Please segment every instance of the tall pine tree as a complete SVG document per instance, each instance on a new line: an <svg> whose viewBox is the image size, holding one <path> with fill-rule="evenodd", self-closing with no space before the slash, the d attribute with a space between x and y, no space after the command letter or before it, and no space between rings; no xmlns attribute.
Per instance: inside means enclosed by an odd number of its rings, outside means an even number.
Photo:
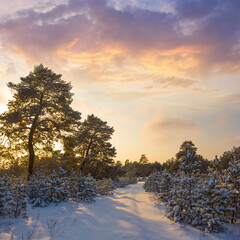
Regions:
<svg viewBox="0 0 240 240"><path fill-rule="evenodd" d="M30 72L28 76L21 78L21 82L17 84L11 82L7 84L13 93L13 100L8 101L8 110L0 115L0 122L1 132L5 137L9 147L20 146L20 149L28 155L28 179L33 174L33 170L36 152L36 149L51 149L54 142L59 140L62 136L70 133L79 125L80 113L72 109L70 105L72 101L71 85L63 80L61 79L61 75L55 73L41 64L35 67L33 72Z"/></svg>

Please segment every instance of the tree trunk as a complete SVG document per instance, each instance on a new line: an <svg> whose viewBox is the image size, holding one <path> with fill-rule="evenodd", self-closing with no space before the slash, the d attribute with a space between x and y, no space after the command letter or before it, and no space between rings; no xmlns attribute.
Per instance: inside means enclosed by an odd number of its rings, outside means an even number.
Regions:
<svg viewBox="0 0 240 240"><path fill-rule="evenodd" d="M32 127L30 131L28 143L29 159L28 173L28 177L27 180L29 181L31 176L33 173L33 168L35 156L33 145L33 136L35 128L34 130L33 126L32 124Z"/></svg>
<svg viewBox="0 0 240 240"><path fill-rule="evenodd" d="M88 161L88 157L91 146L93 142L93 137L94 137L96 133L95 132L92 136L88 145L86 153L82 163L81 162L80 168L80 172L82 172L87 161Z"/></svg>
<svg viewBox="0 0 240 240"><path fill-rule="evenodd" d="M80 172L83 172L84 167L86 162L87 162L86 158L84 158L81 164L79 170L80 168Z"/></svg>
<svg viewBox="0 0 240 240"><path fill-rule="evenodd" d="M35 154L33 144L33 139L34 133L36 129L39 116L41 114L42 108L43 93L42 92L40 99L39 111L36 114L33 121L30 131L28 141L29 160L28 173L28 175L27 180L29 181L33 173L33 169L35 157Z"/></svg>

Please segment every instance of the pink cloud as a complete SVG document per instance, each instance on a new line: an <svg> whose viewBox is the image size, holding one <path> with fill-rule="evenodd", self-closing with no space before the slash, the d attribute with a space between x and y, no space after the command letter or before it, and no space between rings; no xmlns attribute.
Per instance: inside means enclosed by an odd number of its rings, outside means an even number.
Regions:
<svg viewBox="0 0 240 240"><path fill-rule="evenodd" d="M143 134L145 138L155 142L158 144L159 142L162 143L174 142L179 141L177 142L182 141L186 139L192 139L199 135L200 131L200 128L196 122L191 119L184 118L177 116L170 116L166 117L162 114L158 112L150 119L144 124L143 130Z"/></svg>

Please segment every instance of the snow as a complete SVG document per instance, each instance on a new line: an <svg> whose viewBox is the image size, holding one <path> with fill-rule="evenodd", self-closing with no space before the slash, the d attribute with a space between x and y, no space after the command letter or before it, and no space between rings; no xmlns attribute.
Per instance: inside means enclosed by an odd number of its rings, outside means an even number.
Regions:
<svg viewBox="0 0 240 240"><path fill-rule="evenodd" d="M192 240L196 239L215 240L227 240L240 239L240 224L233 224L229 225L228 231L220 234L210 234L204 235L198 230L188 226L183 226L179 224L171 222L164 214L165 211L163 206L154 204L153 195L144 191L142 187L142 183L138 183L116 190L113 195L97 197L95 203L81 203L65 202L57 205L53 204L45 208L32 208L28 205L28 219L20 218L4 219L0 218L0 239L3 240L28 240L32 239L47 240L51 239L62 240L136 240Z"/></svg>

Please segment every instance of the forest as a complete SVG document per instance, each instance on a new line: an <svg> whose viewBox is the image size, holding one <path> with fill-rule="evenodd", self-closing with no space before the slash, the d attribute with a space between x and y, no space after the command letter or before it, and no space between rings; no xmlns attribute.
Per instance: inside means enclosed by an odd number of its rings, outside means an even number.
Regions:
<svg viewBox="0 0 240 240"><path fill-rule="evenodd" d="M155 192L158 201L165 204L167 216L174 221L190 225L209 232L220 232L225 230L225 223L229 222L234 223L240 219L240 147L234 147L220 156L209 160L197 153L197 148L191 140L184 140L174 157L162 163L150 161L145 154L140 154L140 161L131 161L127 159L124 163L115 160L117 149L110 143L114 130L107 122L92 114L81 120L81 113L72 109L73 95L71 91L71 84L62 80L61 75L40 64L27 76L21 78L19 83L8 82L13 98L8 101L8 110L0 115L0 131L1 137L0 154L1 158L0 181L0 216L27 217L27 203L34 207L46 207L51 203L60 203L68 200L92 202L98 195L112 194L115 188L140 181L145 181L144 188L147 192Z"/></svg>

